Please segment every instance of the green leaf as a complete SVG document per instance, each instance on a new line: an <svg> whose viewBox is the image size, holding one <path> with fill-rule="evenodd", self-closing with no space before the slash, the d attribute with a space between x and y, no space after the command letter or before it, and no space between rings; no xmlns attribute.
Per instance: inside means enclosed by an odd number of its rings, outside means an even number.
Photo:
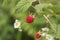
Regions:
<svg viewBox="0 0 60 40"><path fill-rule="evenodd" d="M54 29L55 34L56 33L57 23L56 24L56 19L54 18L50 18L50 22L51 22L50 26L53 31Z"/></svg>
<svg viewBox="0 0 60 40"><path fill-rule="evenodd" d="M51 28L54 28L52 29L56 30L57 24L53 22L53 20L50 22L52 23Z"/></svg>
<svg viewBox="0 0 60 40"><path fill-rule="evenodd" d="M34 24L37 25L44 25L46 22L45 18L41 16L37 16L35 19Z"/></svg>
<svg viewBox="0 0 60 40"><path fill-rule="evenodd" d="M43 3L41 4L39 4L34 7L35 8L37 13L40 13L42 9L42 8L46 8L52 5L44 3Z"/></svg>
<svg viewBox="0 0 60 40"><path fill-rule="evenodd" d="M31 6L32 2L36 1L34 0L21 0L17 3L16 7L17 11L22 12L24 12Z"/></svg>

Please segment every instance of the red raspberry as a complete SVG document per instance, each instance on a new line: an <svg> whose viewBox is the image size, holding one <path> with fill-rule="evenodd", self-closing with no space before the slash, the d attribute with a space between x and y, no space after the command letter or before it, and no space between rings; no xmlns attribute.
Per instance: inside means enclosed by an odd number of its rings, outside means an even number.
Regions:
<svg viewBox="0 0 60 40"><path fill-rule="evenodd" d="M32 15L30 15L26 17L26 22L28 23L32 23L34 20L34 16Z"/></svg>
<svg viewBox="0 0 60 40"><path fill-rule="evenodd" d="M39 33L36 33L36 37L38 40L41 36Z"/></svg>

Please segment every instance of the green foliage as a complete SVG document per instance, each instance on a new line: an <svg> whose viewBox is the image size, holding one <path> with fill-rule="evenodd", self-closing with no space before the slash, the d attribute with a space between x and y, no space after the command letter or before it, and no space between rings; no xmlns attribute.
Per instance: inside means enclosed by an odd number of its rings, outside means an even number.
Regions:
<svg viewBox="0 0 60 40"><path fill-rule="evenodd" d="M36 9L37 13L40 13L42 9L42 8L46 8L50 6L51 5L44 3L43 3L36 5L34 8Z"/></svg>
<svg viewBox="0 0 60 40"><path fill-rule="evenodd" d="M55 38L58 38L55 40L59 39L57 40L60 40L60 1L58 0L39 0L41 1L37 0L0 0L0 40L36 40L35 35L37 31L38 33L38 31L42 29L40 28L46 27L47 22L45 21L47 21L45 17L42 15L47 15L45 16L50 15L49 18L50 23L49 24L50 32L48 32L55 36ZM15 19L19 19L21 22L21 26L23 30L22 32L19 32L18 29L14 29L14 25L13 27ZM29 24L27 23L26 22L26 16L29 15L29 12L36 15L35 18L34 22ZM46 39L42 37L40 40L44 40ZM38 2L38 3L34 3L37 2ZM40 2L41 3L39 3L39 2ZM33 4L33 5L32 6L32 4Z"/></svg>

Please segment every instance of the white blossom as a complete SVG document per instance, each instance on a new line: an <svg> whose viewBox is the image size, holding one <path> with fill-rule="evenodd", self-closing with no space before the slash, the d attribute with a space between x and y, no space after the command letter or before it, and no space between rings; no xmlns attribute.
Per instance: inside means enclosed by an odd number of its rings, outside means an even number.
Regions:
<svg viewBox="0 0 60 40"><path fill-rule="evenodd" d="M46 36L46 33L43 33L41 34L43 38L44 37Z"/></svg>
<svg viewBox="0 0 60 40"><path fill-rule="evenodd" d="M14 28L19 28L21 23L20 21L16 19L14 24Z"/></svg>
<svg viewBox="0 0 60 40"><path fill-rule="evenodd" d="M46 38L48 40L54 40L54 37L48 34L47 33Z"/></svg>
<svg viewBox="0 0 60 40"><path fill-rule="evenodd" d="M48 33L49 29L50 28L44 27L46 28L42 28L42 31L47 31Z"/></svg>

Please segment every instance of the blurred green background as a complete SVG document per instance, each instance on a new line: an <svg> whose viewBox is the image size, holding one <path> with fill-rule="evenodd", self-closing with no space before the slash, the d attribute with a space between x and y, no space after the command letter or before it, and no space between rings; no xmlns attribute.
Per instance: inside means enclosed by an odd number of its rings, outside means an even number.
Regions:
<svg viewBox="0 0 60 40"><path fill-rule="evenodd" d="M46 16L48 14L52 15L52 17L50 19L51 20L52 24L54 27L50 27L56 29L56 26L59 25L59 27L57 28L57 35L56 35L58 38L60 38L60 31L59 30L60 30L60 0L40 0L41 5L39 4L39 0L0 0L0 40L36 40L35 36L36 32L38 32L41 28L46 26L46 19L43 17L44 13ZM29 12L31 12L32 14L36 14L36 16L34 22L30 24L26 23L26 20L25 20L27 15L29 15ZM19 19L21 21L21 26L23 31L22 32L18 31L18 29L14 29L14 23L16 19ZM55 35L55 33L53 31L51 31L51 34ZM40 39L40 40L45 40L45 39ZM53 10L53 13L50 11ZM56 40L59 40L59 39L56 39ZM53 7L51 7L53 5ZM48 9L51 9L51 10ZM51 5L51 4L53 4ZM41 10L42 9L42 11ZM50 4L49 3L50 3ZM52 29L51 29L52 30Z"/></svg>

